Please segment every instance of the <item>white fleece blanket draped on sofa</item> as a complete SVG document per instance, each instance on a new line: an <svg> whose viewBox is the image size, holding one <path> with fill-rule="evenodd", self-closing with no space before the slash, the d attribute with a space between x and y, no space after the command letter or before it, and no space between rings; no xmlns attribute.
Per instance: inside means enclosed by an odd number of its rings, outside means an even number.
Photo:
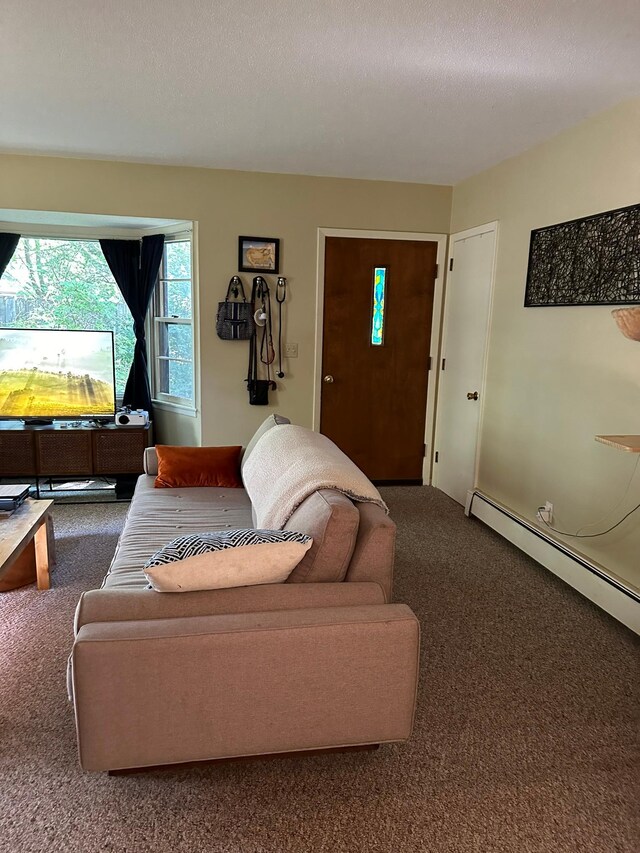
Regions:
<svg viewBox="0 0 640 853"><path fill-rule="evenodd" d="M279 425L269 431L259 440L244 467L243 474L244 485L254 507L256 528L281 530L296 509L308 496L320 489L333 489L341 492L355 501L375 503L388 513L388 509L379 492L359 468L328 438L307 428L295 425Z"/></svg>

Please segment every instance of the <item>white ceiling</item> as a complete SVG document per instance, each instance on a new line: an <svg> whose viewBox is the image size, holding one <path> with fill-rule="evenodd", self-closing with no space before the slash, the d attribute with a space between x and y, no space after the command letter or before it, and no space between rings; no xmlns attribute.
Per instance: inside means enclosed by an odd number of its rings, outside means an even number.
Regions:
<svg viewBox="0 0 640 853"><path fill-rule="evenodd" d="M640 93L640 2L636 0L295 0L37 0L2 0L0 7L0 150L60 154L225 168L451 184L515 154L605 108Z"/></svg>

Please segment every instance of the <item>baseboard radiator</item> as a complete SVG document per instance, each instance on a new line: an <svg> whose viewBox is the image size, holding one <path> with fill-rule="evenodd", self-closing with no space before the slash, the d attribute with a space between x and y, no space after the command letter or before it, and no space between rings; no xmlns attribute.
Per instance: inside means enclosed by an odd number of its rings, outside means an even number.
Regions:
<svg viewBox="0 0 640 853"><path fill-rule="evenodd" d="M609 574L603 566L591 561L562 541L556 538L492 498L479 491L469 491L465 512L483 522L615 618L640 635L640 595L621 580Z"/></svg>

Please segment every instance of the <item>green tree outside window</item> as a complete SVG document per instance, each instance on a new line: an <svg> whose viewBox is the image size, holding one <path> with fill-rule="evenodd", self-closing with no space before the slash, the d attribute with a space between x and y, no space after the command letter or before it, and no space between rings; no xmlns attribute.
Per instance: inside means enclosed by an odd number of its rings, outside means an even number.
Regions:
<svg viewBox="0 0 640 853"><path fill-rule="evenodd" d="M116 392L119 397L123 394L132 360L135 341L131 316L105 260L98 242L91 240L70 240L22 237L19 242L13 257L0 282L0 292L5 299L13 297L12 313L4 317L3 326L18 328L53 328L77 330L110 330L114 332Z"/></svg>

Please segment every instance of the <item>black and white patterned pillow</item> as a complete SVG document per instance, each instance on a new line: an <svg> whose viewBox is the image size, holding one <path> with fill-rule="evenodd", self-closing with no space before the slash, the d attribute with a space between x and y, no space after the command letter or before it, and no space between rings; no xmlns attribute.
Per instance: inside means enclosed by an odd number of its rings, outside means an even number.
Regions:
<svg viewBox="0 0 640 853"><path fill-rule="evenodd" d="M302 559L313 542L311 538L295 531L275 530L238 529L184 535L174 539L154 554L145 564L144 571L150 582L150 588L159 591L188 591L279 582L283 582Z"/></svg>

